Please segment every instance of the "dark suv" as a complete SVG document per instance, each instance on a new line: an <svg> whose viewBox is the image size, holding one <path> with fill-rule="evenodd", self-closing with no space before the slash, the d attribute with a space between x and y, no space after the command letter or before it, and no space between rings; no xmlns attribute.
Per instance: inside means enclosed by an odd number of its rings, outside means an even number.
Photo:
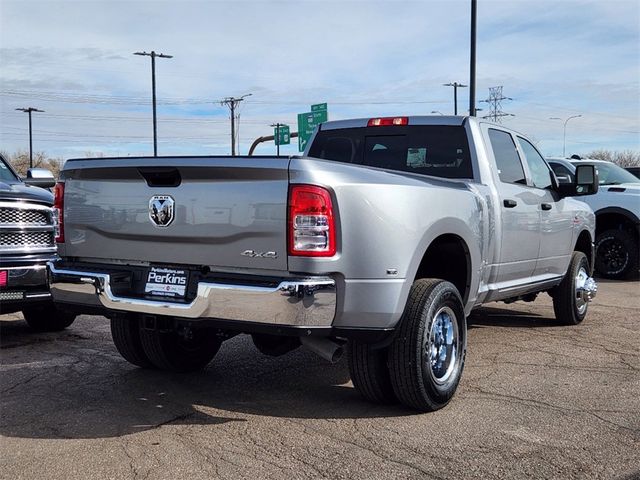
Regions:
<svg viewBox="0 0 640 480"><path fill-rule="evenodd" d="M53 194L44 188L54 187L55 181L50 171L42 169L30 169L24 182L20 178L5 159L0 155L0 315L21 310L27 323L34 329L44 331L52 331L64 329L74 321L75 315L58 310L52 301L49 289L47 262L56 258L55 231L55 222L53 206Z"/></svg>

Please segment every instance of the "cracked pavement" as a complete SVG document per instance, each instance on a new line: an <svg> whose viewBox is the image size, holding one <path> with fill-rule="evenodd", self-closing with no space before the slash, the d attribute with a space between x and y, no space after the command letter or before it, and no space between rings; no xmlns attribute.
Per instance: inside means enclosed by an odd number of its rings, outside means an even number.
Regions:
<svg viewBox="0 0 640 480"><path fill-rule="evenodd" d="M345 359L333 366L303 349L275 358L260 355L246 335L225 342L215 360L201 374L173 374L136 368L121 358L112 343L106 318L84 315L63 333L31 333L19 314L0 315L0 479L189 479L417 478L640 478L640 282L599 282L598 295L585 321L577 327L559 326L554 318L550 300L545 294L533 303L493 304L474 313L470 321L467 361L459 389L450 405L435 413L418 414L397 406L378 406L363 401L351 385Z"/></svg>

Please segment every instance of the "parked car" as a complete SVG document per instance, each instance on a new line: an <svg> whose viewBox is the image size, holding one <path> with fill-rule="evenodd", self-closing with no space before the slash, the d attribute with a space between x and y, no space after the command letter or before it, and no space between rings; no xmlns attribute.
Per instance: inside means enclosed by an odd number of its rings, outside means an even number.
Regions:
<svg viewBox="0 0 640 480"><path fill-rule="evenodd" d="M626 167L625 169L640 179L640 166L634 166L632 167Z"/></svg>
<svg viewBox="0 0 640 480"><path fill-rule="evenodd" d="M110 318L112 338L123 358L136 365L175 371L200 370L213 359L223 341L239 333L250 333L257 348L267 355L281 355L301 345L334 362L347 344L352 382L364 397L378 403L399 402L421 411L440 409L452 398L462 375L467 341L466 318L473 308L494 301L534 300L541 291L551 294L557 321L575 326L584 319L597 286L591 277L595 218L589 206L571 197L592 193L598 188L594 166L580 165L574 182L561 186L534 145L523 134L471 117L440 116L358 119L324 123L314 134L303 157L187 157L79 159L67 161L56 190L56 206L60 209L59 260L51 264L54 300L80 312L102 313Z"/></svg>
<svg viewBox="0 0 640 480"><path fill-rule="evenodd" d="M35 330L52 331L64 329L74 321L75 315L61 311L54 306L49 289L47 262L57 259L54 237L55 223L52 193L44 188L55 186L55 179L49 171L42 169L30 169L27 173L27 178L23 181L4 158L0 154L0 315L21 310L26 321Z"/></svg>
<svg viewBox="0 0 640 480"><path fill-rule="evenodd" d="M600 188L597 194L581 199L591 206L596 215L596 238L595 242L596 254L595 269L597 273L606 278L621 279L636 276L639 270L640 206L640 180L624 169L610 162L590 159L572 160L560 158L549 158L547 160L560 182L573 181L577 165L594 165L598 171Z"/></svg>

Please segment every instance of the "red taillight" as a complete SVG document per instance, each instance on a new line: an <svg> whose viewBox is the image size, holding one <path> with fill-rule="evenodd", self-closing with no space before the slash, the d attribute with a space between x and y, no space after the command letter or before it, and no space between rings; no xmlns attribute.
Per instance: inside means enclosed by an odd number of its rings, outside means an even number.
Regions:
<svg viewBox="0 0 640 480"><path fill-rule="evenodd" d="M308 185L295 185L290 188L289 199L289 216L288 221L289 255L301 256L328 257L335 255L336 251L334 212L331 197L327 190L320 187Z"/></svg>
<svg viewBox="0 0 640 480"><path fill-rule="evenodd" d="M367 127L377 126L391 126L408 125L408 117L383 117L381 118L371 118L368 122Z"/></svg>
<svg viewBox="0 0 640 480"><path fill-rule="evenodd" d="M54 215L55 237L55 241L58 243L64 243L65 240L64 235L64 182L57 182L54 188Z"/></svg>

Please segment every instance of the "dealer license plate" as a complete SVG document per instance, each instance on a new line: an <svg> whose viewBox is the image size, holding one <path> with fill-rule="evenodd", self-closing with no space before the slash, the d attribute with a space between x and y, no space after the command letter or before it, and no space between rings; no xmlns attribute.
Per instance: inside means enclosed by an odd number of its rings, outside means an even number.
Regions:
<svg viewBox="0 0 640 480"><path fill-rule="evenodd" d="M185 296L188 279L188 271L174 269L153 267L149 270L145 290L145 294L169 297L181 298Z"/></svg>

